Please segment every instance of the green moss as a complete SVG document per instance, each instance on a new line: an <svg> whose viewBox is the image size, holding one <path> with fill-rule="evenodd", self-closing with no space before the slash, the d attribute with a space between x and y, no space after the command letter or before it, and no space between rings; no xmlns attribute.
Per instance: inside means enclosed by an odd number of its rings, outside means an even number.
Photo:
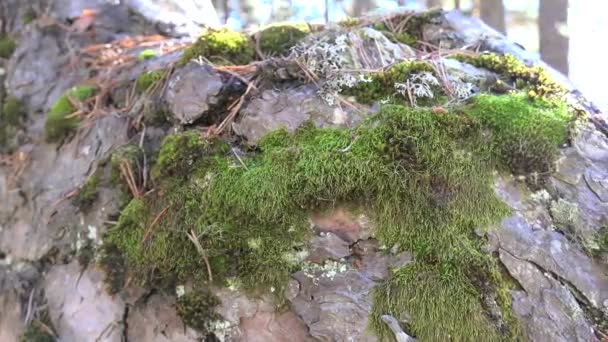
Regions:
<svg viewBox="0 0 608 342"><path fill-rule="evenodd" d="M89 208L97 198L98 194L98 185L99 179L95 174L87 179L85 183L81 186L79 191L77 195L74 199L77 206L81 207L81 210L85 210Z"/></svg>
<svg viewBox="0 0 608 342"><path fill-rule="evenodd" d="M10 152L15 145L14 140L19 130L25 114L23 104L17 99L12 97L8 97L0 109L0 151L6 152Z"/></svg>
<svg viewBox="0 0 608 342"><path fill-rule="evenodd" d="M133 193L128 184L127 178L128 168L130 168L136 184L137 185L142 183L143 153L140 148L132 144L128 144L120 147L113 151L110 160L110 182L118 187L121 194L120 202L120 207L127 205L133 196Z"/></svg>
<svg viewBox="0 0 608 342"><path fill-rule="evenodd" d="M560 98L565 94L566 90L562 85L553 80L549 73L542 66L526 66L526 64L510 54L500 55L492 53L488 53L475 56L461 55L452 56L454 59L493 71L515 84L517 89L526 90L532 99L539 97Z"/></svg>
<svg viewBox="0 0 608 342"><path fill-rule="evenodd" d="M146 49L142 51L141 51L138 56L138 60L141 61L147 60L153 58L157 56L157 54L155 50L151 49Z"/></svg>
<svg viewBox="0 0 608 342"><path fill-rule="evenodd" d="M38 324L33 324L28 326L24 333L19 337L19 342L54 342L55 340L54 336L50 334L39 326Z"/></svg>
<svg viewBox="0 0 608 342"><path fill-rule="evenodd" d="M219 299L208 291L198 290L188 293L178 298L176 306L177 313L181 317L185 324L201 332L204 336L211 332L210 329L214 322L216 322L222 319L220 315L214 312L214 307L220 304Z"/></svg>
<svg viewBox="0 0 608 342"><path fill-rule="evenodd" d="M126 279L126 270L124 257L115 244L107 243L102 245L98 253L98 264L105 274L105 283L107 284L106 289L108 293L112 295L118 293L124 286Z"/></svg>
<svg viewBox="0 0 608 342"><path fill-rule="evenodd" d="M23 21L25 25L27 25L31 23L36 19L38 15L36 11L32 8L31 7L27 9L23 16Z"/></svg>
<svg viewBox="0 0 608 342"><path fill-rule="evenodd" d="M47 116L47 120L45 124L45 137L48 142L56 142L63 139L79 126L80 120L76 117L68 117L77 110L72 104L71 99L74 101L85 101L95 95L96 89L90 86L85 85L72 88L59 98L51 108Z"/></svg>
<svg viewBox="0 0 608 342"><path fill-rule="evenodd" d="M219 30L210 30L202 34L193 45L185 50L178 64L183 65L194 59L199 57L203 57L216 64L223 65L234 64L241 65L250 63L254 57L255 51L247 35L226 29Z"/></svg>
<svg viewBox="0 0 608 342"><path fill-rule="evenodd" d="M148 90L153 86L161 79L162 79L164 75L164 71L160 70L152 71L143 73L137 78L136 83L136 88L138 92L142 93Z"/></svg>
<svg viewBox="0 0 608 342"><path fill-rule="evenodd" d="M291 134L282 129L271 133L259 141L258 152L236 158L223 142L203 139L198 133L188 132L170 136L165 139L152 173L157 190L144 198L134 199L124 210L117 225L108 232L106 241L113 243L123 252L129 268L137 279L146 280L148 285L160 286L186 280L209 281L208 271L216 283L236 278L249 290L274 288L281 294L291 273L300 268L299 252L306 248L310 232L307 216L310 211L330 209L337 203L347 203L361 208L371 215L377 229L376 236L385 246L397 246L414 254L416 262L395 272L394 276L374 292L375 300L370 326L386 341L392 334L380 319L382 313L400 318L406 311L412 318L408 330L422 340L498 339L520 334L510 308L509 283L502 277L494 258L483 251L484 242L474 231L499 221L510 213L493 192L494 149L481 117L466 115L463 110L443 114L396 105L386 105L364 124L354 129L318 129L310 121ZM492 321L485 313L482 298L494 298L500 306L503 322ZM494 327L505 321L510 329L500 330ZM198 246L193 243L186 234L196 237Z"/></svg>
<svg viewBox="0 0 608 342"><path fill-rule="evenodd" d="M0 113L1 120L1 124L5 124L15 126L19 124L22 120L22 116L25 114L23 104L19 99L13 97L9 97L5 99L5 100Z"/></svg>
<svg viewBox="0 0 608 342"><path fill-rule="evenodd" d="M10 37L7 35L0 35L0 58L10 58L10 57L16 48L17 46L16 42Z"/></svg>
<svg viewBox="0 0 608 342"><path fill-rule="evenodd" d="M150 100L145 102L143 111L144 117L144 121L147 125L156 126L162 125L168 122L171 116L157 99L148 99Z"/></svg>
<svg viewBox="0 0 608 342"><path fill-rule="evenodd" d="M541 98L531 101L526 93L516 93L506 96L497 96L481 94L474 98L472 106L465 110L468 114L476 118L485 126L492 130L492 141L496 155L514 174L528 174L532 173L547 174L553 170L553 164L558 152L558 147L565 143L568 135L568 125L572 117L565 102L560 100L549 100Z"/></svg>
<svg viewBox="0 0 608 342"><path fill-rule="evenodd" d="M355 18L349 17L348 18L341 20L338 24L343 27L353 27L358 26L361 24L361 20L359 18Z"/></svg>
<svg viewBox="0 0 608 342"><path fill-rule="evenodd" d="M440 9L432 9L426 11L414 13L407 13L388 18L383 22L376 23L372 26L375 30L382 31L394 42L400 42L412 46L416 46L423 38L422 32L424 25L432 22L444 12ZM394 31L389 28L398 28L400 30Z"/></svg>
<svg viewBox="0 0 608 342"><path fill-rule="evenodd" d="M289 52L289 50L310 33L310 29L307 23L281 23L277 24L274 24L265 28L258 33L258 40L261 51L265 54L270 55L283 55Z"/></svg>
<svg viewBox="0 0 608 342"><path fill-rule="evenodd" d="M344 95L355 96L358 102L368 104L374 103L382 100L397 104L409 103L409 99L396 92L395 83L406 83L413 75L427 72L438 78L433 68L429 63L421 61L405 61L394 65L385 71L375 73L371 73L365 76L370 80L366 82L361 81L354 87L343 90ZM420 98L416 99L417 104L421 106L429 106L434 104L443 102L446 97L442 89L439 85L429 87L435 96L432 98Z"/></svg>

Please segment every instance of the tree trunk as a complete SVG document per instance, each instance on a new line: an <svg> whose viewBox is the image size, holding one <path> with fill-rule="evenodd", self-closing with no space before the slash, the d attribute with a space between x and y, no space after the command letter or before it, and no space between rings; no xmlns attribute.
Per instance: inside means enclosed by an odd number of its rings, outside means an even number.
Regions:
<svg viewBox="0 0 608 342"><path fill-rule="evenodd" d="M504 6L502 0L480 0L479 3L480 16L483 21L490 26L501 33L506 34L505 11Z"/></svg>
<svg viewBox="0 0 608 342"><path fill-rule="evenodd" d="M370 11L372 7L372 1L370 0L354 0L353 7L353 15L354 17L358 17Z"/></svg>
<svg viewBox="0 0 608 342"><path fill-rule="evenodd" d="M426 3L428 8L438 7L442 7L443 0L427 0Z"/></svg>
<svg viewBox="0 0 608 342"><path fill-rule="evenodd" d="M539 9L539 15L538 22L539 26L540 48L541 58L547 63L564 74L568 76L568 60L569 38L560 33L559 26L567 24L568 0L540 0Z"/></svg>

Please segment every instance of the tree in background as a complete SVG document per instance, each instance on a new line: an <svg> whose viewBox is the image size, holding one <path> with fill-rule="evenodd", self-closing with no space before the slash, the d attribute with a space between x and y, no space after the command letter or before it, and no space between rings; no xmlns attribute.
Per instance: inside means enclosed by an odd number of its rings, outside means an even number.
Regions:
<svg viewBox="0 0 608 342"><path fill-rule="evenodd" d="M373 5L373 0L353 0L352 15L356 17L360 16L368 12L373 8L374 4Z"/></svg>
<svg viewBox="0 0 608 342"><path fill-rule="evenodd" d="M275 22L280 22L289 20L295 14L295 10L293 6L291 0L272 0L272 9L270 21Z"/></svg>
<svg viewBox="0 0 608 342"><path fill-rule="evenodd" d="M502 0L479 0L478 3L479 7L479 11L481 19L488 25L501 33L506 34L505 9L504 5Z"/></svg>
<svg viewBox="0 0 608 342"><path fill-rule="evenodd" d="M442 7L443 5L443 1L441 0L427 0L426 4L428 8L437 7Z"/></svg>
<svg viewBox="0 0 608 342"><path fill-rule="evenodd" d="M568 75L568 59L569 41L568 37L560 33L560 27L567 25L568 0L540 0L539 7L539 15L538 19L540 42L539 46L541 57L544 61L565 75Z"/></svg>

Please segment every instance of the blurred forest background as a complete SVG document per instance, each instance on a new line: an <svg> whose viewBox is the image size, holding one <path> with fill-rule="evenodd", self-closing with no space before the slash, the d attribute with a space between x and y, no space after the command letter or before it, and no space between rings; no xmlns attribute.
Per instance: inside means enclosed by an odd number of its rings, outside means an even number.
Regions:
<svg viewBox="0 0 608 342"><path fill-rule="evenodd" d="M441 7L445 9L458 9L469 15L480 18L492 27L501 32L530 51L540 54L541 58L556 69L569 76L576 86L581 90L601 108L608 108L608 100L603 91L603 80L608 79L608 70L602 66L606 48L603 42L608 34L608 22L605 18L604 8L608 6L608 1L603 0L389 0L154 0L156 4L164 10L179 12L202 24L214 26L226 26L235 30L267 25L275 22L294 21L305 21L313 23L335 22L351 17L356 17L371 12L381 12L402 8L420 10L432 7Z"/></svg>

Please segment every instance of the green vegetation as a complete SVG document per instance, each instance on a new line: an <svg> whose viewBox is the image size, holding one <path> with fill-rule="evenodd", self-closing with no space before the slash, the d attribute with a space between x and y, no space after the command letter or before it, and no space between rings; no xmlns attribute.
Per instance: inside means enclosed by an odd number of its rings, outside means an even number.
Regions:
<svg viewBox="0 0 608 342"><path fill-rule="evenodd" d="M222 319L222 317L214 312L214 307L221 303L218 298L209 292L201 290L197 290L186 294L178 298L176 308L178 314L183 320L185 324L199 331L204 335L206 335L211 332L210 329L213 323Z"/></svg>
<svg viewBox="0 0 608 342"><path fill-rule="evenodd" d="M384 33L391 41L396 42L402 43L411 46L415 46L419 40L417 38L406 32L391 32L388 28L385 23L381 22L382 23L376 23L372 26L375 30L384 32Z"/></svg>
<svg viewBox="0 0 608 342"><path fill-rule="evenodd" d="M521 61L514 56L509 54L501 55L490 53L475 56L461 55L455 55L451 58L493 71L510 81L515 83L517 89L523 90L527 90L530 98L534 99L538 97L555 98L560 98L564 95L566 91L562 85L554 81L546 70L540 66L536 66L528 67Z"/></svg>
<svg viewBox="0 0 608 342"><path fill-rule="evenodd" d="M493 192L493 170L501 167L523 172L544 172L553 161L555 148L566 139L568 114L564 102L539 98L532 102L524 92L504 96L480 95L471 104L440 113L391 104L383 106L377 114L356 129L318 129L309 121L290 135L285 129L272 132L260 141L256 152L237 157L227 144L217 139L205 140L198 132L188 131L166 137L151 173L156 192L131 201L105 239L122 251L129 269L137 279L150 286L162 287L188 280L222 283L235 277L245 289L282 292L289 275L300 267L310 232L307 215L310 211L329 209L337 203L347 203L365 210L375 222L376 236L383 245L409 251L415 255L415 262L394 272L394 276L374 291L375 302L370 324L382 340L388 340L392 334L380 319L380 314L390 314L399 319L407 312L413 318L407 330L422 340L498 340L518 337L519 329L510 309L509 282L501 273L494 258L483 250L484 241L474 231L499 221L510 213ZM414 72L430 70L427 64L409 62L372 77L372 81L364 84L371 99L382 93L382 89ZM500 318L498 322L485 313L481 298L492 298L500 305ZM506 324L508 330L495 328Z"/></svg>
<svg viewBox="0 0 608 342"><path fill-rule="evenodd" d="M388 18L383 22L376 23L372 26L375 30L382 31L390 39L395 42L400 42L415 47L422 38L422 33L424 25L429 23L442 14L442 9L432 9L427 11L412 13L407 13ZM399 31L394 31L388 28L399 28Z"/></svg>
<svg viewBox="0 0 608 342"><path fill-rule="evenodd" d="M283 55L289 52L289 50L310 33L310 29L307 23L279 23L268 26L258 33L258 40L261 51L265 54L272 55Z"/></svg>
<svg viewBox="0 0 608 342"><path fill-rule="evenodd" d="M12 97L7 97L5 100L1 112L0 110L1 119L0 123L14 126L19 124L22 120L23 115L25 114L23 104L19 99Z"/></svg>
<svg viewBox="0 0 608 342"><path fill-rule="evenodd" d="M136 88L138 92L142 93L147 91L161 79L162 79L164 75L164 71L160 70L155 71L151 71L143 73L137 78L136 83Z"/></svg>
<svg viewBox="0 0 608 342"><path fill-rule="evenodd" d="M99 178L95 175L90 177L86 181L81 187L79 191L74 200L77 206L81 208L81 210L85 210L90 207L97 198L98 194L98 186Z"/></svg>
<svg viewBox="0 0 608 342"><path fill-rule="evenodd" d="M37 17L38 15L36 11L31 7L27 9L23 16L23 21L25 25L32 23Z"/></svg>
<svg viewBox="0 0 608 342"><path fill-rule="evenodd" d="M45 330L38 324L33 324L28 326L23 334L19 337L19 342L54 342L55 340L54 335L50 334Z"/></svg>
<svg viewBox="0 0 608 342"><path fill-rule="evenodd" d="M96 89L90 86L83 85L71 89L59 98L51 108L47 116L47 120L45 126L45 136L47 141L52 142L56 142L60 141L79 126L81 120L77 117L71 117L70 114L74 113L77 109L74 107L73 102L83 102L95 95Z"/></svg>
<svg viewBox="0 0 608 342"><path fill-rule="evenodd" d="M558 152L558 147L565 143L568 135L568 124L572 117L564 101L539 98L531 101L525 93L515 93L508 96L497 96L482 94L475 97L472 106L464 110L470 115L478 119L482 125L491 129L493 137L492 141L496 154L513 174L528 174L532 173L547 174L553 170L553 164Z"/></svg>
<svg viewBox="0 0 608 342"><path fill-rule="evenodd" d="M157 56L157 54L155 50L151 49L146 49L142 51L141 51L138 56L138 60L141 61L147 60Z"/></svg>
<svg viewBox="0 0 608 342"><path fill-rule="evenodd" d="M241 65L248 64L253 60L255 53L253 46L247 35L226 29L219 30L210 30L202 34L194 44L185 50L178 64L183 65L194 59L200 57L204 57L214 64L223 65L228 65L232 64Z"/></svg>
<svg viewBox="0 0 608 342"><path fill-rule="evenodd" d="M398 93L394 85L398 83L404 84L415 75L419 75L423 73L428 73L437 80L436 84L430 83L426 84L431 92L433 93L433 97L417 98L415 100L418 105L427 106L448 101L437 79L434 69L429 63L421 61L405 61L394 65L385 71L367 74L368 81L360 81L355 87L344 89L342 92L347 95L355 96L358 102L368 104L387 99L390 103L397 104L409 103L409 97Z"/></svg>
<svg viewBox="0 0 608 342"><path fill-rule="evenodd" d="M22 102L17 99L12 97L9 97L5 99L4 103L0 109L0 150L5 149L10 150L13 144L11 142L18 131L25 114Z"/></svg>
<svg viewBox="0 0 608 342"><path fill-rule="evenodd" d="M341 20L338 24L343 27L353 27L357 26L361 24L361 20L359 18L355 18L349 17L348 18Z"/></svg>
<svg viewBox="0 0 608 342"><path fill-rule="evenodd" d="M112 154L110 160L110 165L111 169L110 174L110 182L116 185L121 191L121 207L125 206L129 202L133 195L132 191L129 186L130 178L129 178L131 174L133 177L134 185L141 184L141 176L143 152L140 148L132 144L127 144L116 149Z"/></svg>
<svg viewBox="0 0 608 342"><path fill-rule="evenodd" d="M125 261L120 250L113 244L104 243L101 247L98 253L98 264L105 274L105 283L107 284L106 289L109 294L113 295L119 292L124 286L126 279L126 272Z"/></svg>
<svg viewBox="0 0 608 342"><path fill-rule="evenodd" d="M10 57L16 48L17 46L16 42L12 38L7 35L0 35L0 58L10 58Z"/></svg>

